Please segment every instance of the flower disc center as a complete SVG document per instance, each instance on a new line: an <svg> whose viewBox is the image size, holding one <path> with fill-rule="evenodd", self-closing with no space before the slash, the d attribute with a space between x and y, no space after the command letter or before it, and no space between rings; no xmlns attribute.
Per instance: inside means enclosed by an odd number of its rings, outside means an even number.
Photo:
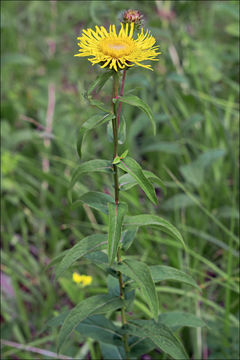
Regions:
<svg viewBox="0 0 240 360"><path fill-rule="evenodd" d="M101 41L100 46L101 51L106 55L110 56L114 58L119 58L123 56L129 55L131 53L133 45L128 39L121 40L115 39L105 39Z"/></svg>
<svg viewBox="0 0 240 360"><path fill-rule="evenodd" d="M109 43L109 48L111 48L115 50L121 50L125 48L125 45L123 44L114 44L110 45Z"/></svg>

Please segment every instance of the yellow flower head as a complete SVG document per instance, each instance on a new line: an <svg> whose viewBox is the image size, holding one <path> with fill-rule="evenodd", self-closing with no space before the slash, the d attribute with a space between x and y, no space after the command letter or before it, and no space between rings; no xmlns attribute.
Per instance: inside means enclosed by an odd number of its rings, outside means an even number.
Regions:
<svg viewBox="0 0 240 360"><path fill-rule="evenodd" d="M137 65L152 70L150 65L143 64L140 62L147 60L157 61L156 56L161 53L157 51L159 46L154 46L156 40L150 33L148 29L144 35L143 28L137 35L137 39L133 39L134 26L133 22L130 24L122 25L118 35L116 31L115 25L110 25L108 32L102 25L100 28L96 26L96 31L91 29L83 30L82 36L77 38L80 42L78 44L80 48L79 51L81 53L74 55L82 57L89 56L92 57L87 59L94 64L99 63L102 68L108 67L117 71L125 68L126 67Z"/></svg>
<svg viewBox="0 0 240 360"><path fill-rule="evenodd" d="M82 276L82 284L83 286L87 286L91 284L92 282L92 277L91 276L83 275Z"/></svg>
<svg viewBox="0 0 240 360"><path fill-rule="evenodd" d="M92 277L87 275L81 275L76 272L74 272L72 276L72 280L76 283L78 284L82 284L84 286L90 285L92 282Z"/></svg>

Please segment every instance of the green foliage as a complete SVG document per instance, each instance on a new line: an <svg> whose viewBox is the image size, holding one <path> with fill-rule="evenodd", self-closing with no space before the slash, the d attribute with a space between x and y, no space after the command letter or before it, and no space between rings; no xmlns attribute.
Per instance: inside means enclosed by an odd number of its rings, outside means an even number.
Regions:
<svg viewBox="0 0 240 360"><path fill-rule="evenodd" d="M108 295L97 295L86 299L81 302L74 308L70 312L65 319L59 333L58 340L58 352L66 340L66 339L77 326L80 322L86 319L89 315L100 314L115 310L121 307L122 303L121 299L118 297L111 297Z"/></svg>
<svg viewBox="0 0 240 360"><path fill-rule="evenodd" d="M194 161L189 164L180 167L180 170L182 174L186 181L192 184L197 187L201 186L204 180L204 175L206 172L206 168L216 161L219 157L220 158L225 155L225 150L224 150L218 149L220 150L211 150L202 154Z"/></svg>
<svg viewBox="0 0 240 360"><path fill-rule="evenodd" d="M156 215L151 215L145 214L143 215L129 216L125 217L124 221L124 225L129 226L155 226L159 228L161 230L169 234L173 237L180 241L183 245L185 248L185 244L183 239L180 233L174 226L164 219Z"/></svg>
<svg viewBox="0 0 240 360"><path fill-rule="evenodd" d="M101 342L114 345L121 345L122 343L122 336L119 332L119 328L111 321L102 315L95 315L88 318L83 322L82 322L76 327L76 331L86 336L94 339Z"/></svg>
<svg viewBox="0 0 240 360"><path fill-rule="evenodd" d="M80 205L85 204L89 205L89 206L106 214L108 214L108 204L113 202L113 198L109 195L103 193L97 192L88 192L84 194L78 199L78 200L73 203L72 207L74 208Z"/></svg>
<svg viewBox="0 0 240 360"><path fill-rule="evenodd" d="M113 199L113 167L112 144L107 141L107 126L112 120L111 96L112 86L111 72L89 65L88 59L75 58L77 39L83 28L118 22L117 17L125 5L118 1L84 1L78 2L56 1L3 1L1 18L2 42L2 99L1 116L2 170L2 258L1 273L2 317L1 322L2 358L35 359L48 357L46 351L51 351L56 359L56 339L60 326L74 305L107 291L119 297L119 274L114 268L118 262L109 267L106 244L103 250L89 252L72 263L55 283L52 279L53 264L58 266L71 247L89 236L106 234L108 230L108 205ZM131 7L141 10L146 16L146 28L150 29L162 53L153 65L153 72L135 67L127 71L123 98L139 97L150 109L149 115L135 98L135 105L122 101L121 125L124 116L126 128L124 142L119 144L118 159L127 147L130 156L141 165L143 174L154 187L158 201L157 205L148 202L135 178L119 169L120 202L127 202L129 217L145 214L160 217L180 230L188 251L184 253L182 243L175 235L156 225L135 225L128 223L128 216L124 217L120 242L123 260L135 259L148 264L159 298L159 318L182 342L191 359L201 359L205 348L209 359L239 359L239 306L238 173L237 169L239 129L238 122L238 85L235 77L240 55L235 43L238 38L239 6L238 1L176 1L166 2L132 1ZM120 312L114 310L102 315L91 315L78 324L61 351L70 358L125 358ZM141 292L136 289L137 283L124 274L126 319L149 319L152 315ZM131 358L137 359L146 354L155 360L170 358L152 340L127 334ZM81 287L72 282L72 271L90 275L94 278L91 286ZM106 163L92 163L85 166L79 158L78 151L86 162L107 158ZM69 204L67 195L73 172L77 175L69 192L74 204ZM46 125L52 110L53 114L52 131ZM151 113L156 125L156 136L152 136ZM46 330L45 325L52 317L55 324ZM6 344L3 340L10 340L14 344ZM49 161L49 171L44 167ZM66 314L59 320L59 313ZM197 291L196 282L202 291Z"/></svg>
<svg viewBox="0 0 240 360"><path fill-rule="evenodd" d="M160 281L169 280L179 281L190 285L196 287L199 291L199 288L195 281L192 278L192 277L182 271L179 270L168 266L160 265L153 265L155 266L150 266L150 269L153 280L156 283Z"/></svg>
<svg viewBox="0 0 240 360"><path fill-rule="evenodd" d="M143 101L138 97L134 95L128 95L127 97L125 96L121 96L117 98L119 99L113 99L113 102L116 103L117 101L129 104L135 106L139 108L147 115L151 122L153 130L153 133L155 136L156 132L156 126L153 117L152 111L150 107Z"/></svg>
<svg viewBox="0 0 240 360"><path fill-rule="evenodd" d="M156 319L158 316L158 299L155 287L150 270L147 265L142 262L130 259L125 259L123 262L116 266L114 268L135 281L140 288L152 312L153 317Z"/></svg>
<svg viewBox="0 0 240 360"><path fill-rule="evenodd" d="M153 342L155 345L175 359L187 359L189 358L186 352L181 343L174 335L169 328L160 322L156 323L153 321L140 320L132 322L128 325L128 332L133 335L137 337L147 339Z"/></svg>
<svg viewBox="0 0 240 360"><path fill-rule="evenodd" d="M131 246L134 240L138 230L138 227L134 227L136 228L131 228L130 230L126 230L122 232L121 244L121 248L125 251Z"/></svg>
<svg viewBox="0 0 240 360"><path fill-rule="evenodd" d="M79 333L92 338L98 341L101 341L108 344L117 345L121 345L122 341L122 335L119 331L119 329L113 322L102 315L93 315L86 318L86 320L80 322L75 329ZM63 324L64 321L69 314L69 311L67 311L48 321L46 325L48 327L56 327Z"/></svg>
<svg viewBox="0 0 240 360"><path fill-rule="evenodd" d="M107 160L95 159L96 160L91 160L83 163L77 167L72 176L71 182L70 185L70 189L74 186L82 174L86 174L93 172L102 172L107 173L111 172L112 168L111 166L111 162Z"/></svg>
<svg viewBox="0 0 240 360"><path fill-rule="evenodd" d="M111 265L115 259L117 254L117 252L121 237L121 230L124 217L127 211L127 204L123 203L115 204L109 203L108 206L109 219L108 240L108 252L109 264Z"/></svg>
<svg viewBox="0 0 240 360"><path fill-rule="evenodd" d="M126 122L124 117L122 117L119 127L118 132L118 144L123 144L126 140ZM112 143L113 141L113 133L112 122L109 122L107 126L107 137L109 142Z"/></svg>
<svg viewBox="0 0 240 360"><path fill-rule="evenodd" d="M80 158L82 157L82 144L88 132L93 129L97 126L103 125L104 123L109 121L113 119L114 118L114 114L110 114L106 113L108 114L97 114L88 119L80 128L77 143L77 151Z"/></svg>
<svg viewBox="0 0 240 360"><path fill-rule="evenodd" d="M120 160L120 161L117 165L118 167L126 172L135 179L138 184L144 191L150 200L155 204L157 204L157 199L154 188L147 178L145 176L140 166L135 160L128 156L124 159Z"/></svg>
<svg viewBox="0 0 240 360"><path fill-rule="evenodd" d="M158 318L159 305L157 293L150 268L143 262L130 259L121 260L121 249L128 249L132 243L136 233L136 229L140 226L154 225L173 236L185 244L179 231L167 221L154 215L148 215L126 216L128 207L126 203L119 201L119 195L118 168L128 173L144 191L150 200L156 205L157 199L154 188L148 177L158 178L149 172L147 178L138 163L128 155L128 149L121 156L117 155L117 144L125 141L125 132L118 125L117 121L118 111L116 105L112 106L115 113L111 116L112 122L108 124L108 139L114 143L114 159L112 163L112 168L114 176L115 201L108 195L96 192L86 192L76 203L82 202L108 215L108 262L110 267L109 271L119 278L119 282L113 277L108 277L108 284L109 294L92 297L82 301L66 316L60 331L58 341L58 352L65 340L81 321L85 320L90 315L107 312L121 307L121 318L124 331L122 342L126 358L129 359L129 353L128 334L146 338L141 331L132 325L128 325L125 311L134 300L135 292L125 291L126 285L122 275L133 280L140 289L147 303L156 322ZM106 239L105 235L98 234L89 236L71 248L64 256L56 269L56 279L75 262L92 252L105 249ZM147 337L151 337L156 330L158 334L151 341L176 359L186 354L184 348L171 333L170 329L161 323L147 327ZM107 172L111 169L108 160L92 160L83 163L76 169L72 176L70 187L72 189L82 174L90 172ZM153 268L155 282L163 280L165 271L165 279L181 280L196 285L191 278L180 272L168 270L166 266L164 270ZM86 130L91 130L109 118L107 114L98 118L90 118L80 131L77 147L80 158L82 142ZM149 117L153 123L152 113L149 107L137 97L131 95L127 97L120 97L121 101L140 107ZM107 345L102 342L101 346L105 357L110 355L114 358L121 357L122 353L116 346ZM102 87L108 79L107 75L102 81L102 76L90 87L91 91L97 86ZM113 97L119 87L118 74L113 75ZM133 230L122 235L122 224L134 226ZM65 287L70 297L75 301L75 291ZM96 338L95 332L100 333L101 329L94 330L90 335ZM122 303L114 304L117 299ZM102 341L102 334L97 339ZM127 234L127 240L123 240ZM116 103L115 98L112 103ZM111 270L115 270L115 274ZM111 305L109 308L109 300Z"/></svg>
<svg viewBox="0 0 240 360"><path fill-rule="evenodd" d="M170 327L172 330L177 329L181 327L203 327L207 325L200 319L193 314L184 312L172 311L173 312L161 314L159 317L159 322L160 322L165 325Z"/></svg>
<svg viewBox="0 0 240 360"><path fill-rule="evenodd" d="M113 70L103 70L102 74L101 74L98 76L97 76L96 80L92 83L87 92L89 96L94 90L97 94L100 91L105 84L109 78L113 76Z"/></svg>
<svg viewBox="0 0 240 360"><path fill-rule="evenodd" d="M123 175L119 178L120 183L119 185L122 190L128 190L132 188L134 186L138 184L137 180L132 176L128 173ZM152 179L153 182L159 185L163 190L166 194L166 188L163 181L161 179L151 172L146 170L143 170L143 175L148 179ZM120 156L118 161L116 163L120 162Z"/></svg>
<svg viewBox="0 0 240 360"><path fill-rule="evenodd" d="M58 266L57 265L56 272L56 279L66 270L77 260L78 260L89 253L94 251L103 249L105 248L107 243L107 239L106 235L98 234L94 234L96 235L91 235L83 239L78 243L66 252L63 258Z"/></svg>
<svg viewBox="0 0 240 360"><path fill-rule="evenodd" d="M103 356L103 359L123 360L124 360L125 356L124 349L121 347L117 347L109 344L101 343L100 344L101 352Z"/></svg>

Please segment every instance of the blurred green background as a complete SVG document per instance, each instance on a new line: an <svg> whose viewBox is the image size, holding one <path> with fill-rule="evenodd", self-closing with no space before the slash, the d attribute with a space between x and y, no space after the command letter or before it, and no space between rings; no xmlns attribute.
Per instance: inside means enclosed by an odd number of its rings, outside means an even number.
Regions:
<svg viewBox="0 0 240 360"><path fill-rule="evenodd" d="M43 270L52 258L94 231L105 232L107 228L107 217L85 206L72 209L66 196L72 171L79 163L75 145L79 128L97 110L90 106L84 95L89 85L101 71L85 59L73 57L77 52L77 38L83 28L118 23L119 13L127 8L138 9L145 14L145 27L151 30L162 52L158 62L153 63L154 72L137 67L127 72L126 91L132 91L151 106L157 125L157 135L153 138L147 117L136 108L123 104L123 113L127 123L126 142L119 148L128 151L144 168L152 171L162 178L167 188L167 194L156 188L160 205L153 206L137 186L121 196L129 202L129 214L155 213L171 221L181 232L190 250L186 253L177 242L156 231L141 230L129 252L151 265L166 264L190 273L202 289L201 294L181 283L167 282L158 287L161 312L175 310L188 311L202 318L208 326L201 329L185 328L179 333L192 359L238 359L238 303L239 284L238 261L238 144L238 69L239 3L235 1L1 1L2 54L1 61L2 87L1 131L2 141L2 254L1 277L2 309L1 321L2 359L47 359L55 356L45 351L56 351L57 328L44 330L47 320L90 295L106 291L106 280L104 274L85 260L69 272L54 285L53 272ZM106 127L104 126L89 134L83 145L83 160L98 158L108 159L112 157L112 144L106 140ZM80 359L93 358L98 349L96 344L76 333L62 349L63 354ZM112 178L96 174L85 178L74 190L75 197L89 190L112 192ZM92 276L94 280L90 286L80 289L72 281L72 270ZM143 300L140 296L131 316L149 316ZM111 82L103 88L99 99L110 102ZM156 350L141 359L168 359ZM19 349L19 343L31 348Z"/></svg>

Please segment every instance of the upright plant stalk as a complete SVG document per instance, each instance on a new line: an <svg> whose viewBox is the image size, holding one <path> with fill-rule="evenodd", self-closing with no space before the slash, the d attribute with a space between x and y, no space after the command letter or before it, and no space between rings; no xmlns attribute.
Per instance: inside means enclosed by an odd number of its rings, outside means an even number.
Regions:
<svg viewBox="0 0 240 360"><path fill-rule="evenodd" d="M121 110L120 103L117 110L117 105L113 101L113 111L115 116L112 121L113 129L113 135L114 149L113 160L118 154L118 131L120 119ZM117 166L113 163L114 177L115 199L116 207L119 203L119 187L118 174L118 170ZM117 72L113 74L113 94L112 98L115 99L118 97L119 80ZM118 275L119 279L120 297L124 302L125 297L124 290L124 284L122 274L119 270ZM124 347L126 355L126 359L129 359L128 355L129 351L128 342L128 337L126 333L123 336ZM124 305L121 309L121 317L122 325L126 325L127 323L125 307ZM118 263L122 263L121 254L121 249L119 245L117 253L117 259ZM121 97L123 94L123 92L126 70L123 75L120 93Z"/></svg>
<svg viewBox="0 0 240 360"><path fill-rule="evenodd" d="M159 322L159 302L155 282L174 278L178 281L180 275L183 282L196 287L198 286L189 276L181 271L178 277L178 270L165 266L149 267L146 263L127 257L122 260L120 246L122 226L126 227L134 225L133 231L129 230L129 235L124 244L126 249L130 247L140 226L154 226L165 232L184 244L184 240L178 230L165 219L153 214L145 214L130 216L125 216L127 211L127 204L119 200L119 190L118 167L130 176L134 182L129 185L139 185L153 204L157 204L157 197L151 180L147 174L162 184L162 180L150 172L145 172L139 164L125 150L120 157L118 153L118 136L121 112L121 102L137 107L145 113L151 122L155 133L155 125L152 111L148 105L138 97L134 95L123 96L126 71L129 66L139 65L151 70L151 65L140 64L139 61L150 60L156 60L158 46L154 46L155 40L147 31L144 36L143 29L137 35L137 40L133 36L133 30L140 25L141 15L137 10L129 10L124 13L126 25L121 24L121 29L117 35L115 25L110 25L109 32L103 27L96 27L96 32L91 29L85 30L79 39L80 53L75 56L96 56L88 59L94 63L105 63L103 67L108 66L111 72L103 72L91 86L88 95L90 103L97 106L91 95L94 89L100 90L109 78L113 76L113 89L112 93L113 113L106 114L102 118L102 113L87 120L81 128L78 139L77 146L78 154L81 159L81 148L84 137L88 131L107 121L111 118L113 131L113 161L111 166L109 160L95 159L81 163L73 174L71 184L71 190L82 174L95 171L106 172L111 168L114 172L114 181L115 203L104 194L89 192L84 195L84 202L92 204L92 195L107 206L109 210L108 233L88 235L65 254L57 266L56 273L56 279L73 264L90 252L93 253L103 248L108 247L108 257L110 269L117 272L119 284L119 296L109 290L109 295L96 295L82 301L71 310L64 321L58 337L58 351L65 340L80 323L96 312L102 313L116 310L121 307L121 321L124 332L122 337L125 354L125 359L130 360L130 350L128 344L128 336L136 336L140 341L144 339L152 343L153 347L160 348L174 359L189 359L183 346L175 336L170 327ZM142 325L130 322L127 326L126 309L126 296L123 276L127 276L141 292L150 310L150 315L156 322L145 320ZM136 349L137 342L131 350L132 355L137 352L142 354L149 350L149 345ZM102 352L104 357L104 349L108 343L114 345L112 351L116 350L112 338L101 342ZM96 339L101 339L102 326L96 332ZM121 85L119 94L119 75L123 69ZM122 333L120 328L116 328L116 332L120 337ZM105 318L99 321L104 325ZM95 209L105 212L103 208ZM109 55L106 59L106 50ZM134 301L134 297L128 300Z"/></svg>
<svg viewBox="0 0 240 360"><path fill-rule="evenodd" d="M124 86L125 84L126 70L123 70L122 81L121 83L120 96L123 96ZM117 132L119 128L120 119L121 111L122 102L119 102L118 110L117 121Z"/></svg>
<svg viewBox="0 0 240 360"><path fill-rule="evenodd" d="M113 111L115 116L112 121L113 133L113 138L114 148L113 159L117 156L118 148L118 136L117 117L117 107L116 103L113 103ZM118 169L116 165L114 163L113 167L114 173L114 178L115 198L115 202L117 206L119 202L119 192L118 173ZM113 78L113 92L112 97L113 99L118 97L118 92L119 82L118 75L114 73Z"/></svg>

